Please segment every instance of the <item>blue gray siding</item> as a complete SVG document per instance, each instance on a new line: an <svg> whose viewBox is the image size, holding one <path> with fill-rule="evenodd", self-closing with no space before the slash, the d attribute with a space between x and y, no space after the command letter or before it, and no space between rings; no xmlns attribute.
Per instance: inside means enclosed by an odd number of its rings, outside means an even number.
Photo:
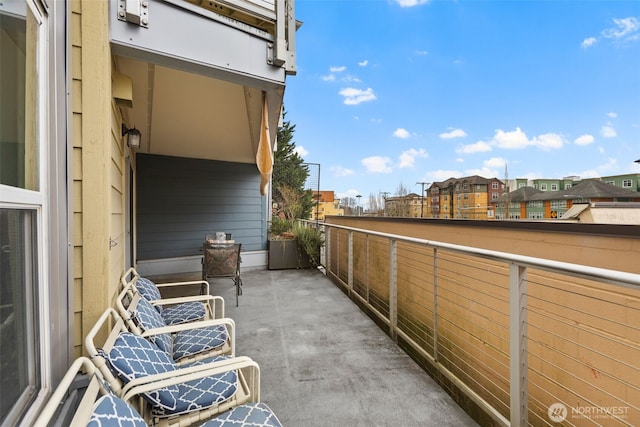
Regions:
<svg viewBox="0 0 640 427"><path fill-rule="evenodd" d="M256 165L143 154L136 154L137 200L136 214L137 226L137 259L143 260L200 255L200 248L206 235L220 231L232 233L233 239L242 244L242 250L266 250L266 201L259 191L260 177Z"/></svg>

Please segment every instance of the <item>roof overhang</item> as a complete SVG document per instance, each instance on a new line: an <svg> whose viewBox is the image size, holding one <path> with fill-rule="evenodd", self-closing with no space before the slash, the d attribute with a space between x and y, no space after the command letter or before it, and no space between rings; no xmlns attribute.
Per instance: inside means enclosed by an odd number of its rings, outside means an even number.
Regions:
<svg viewBox="0 0 640 427"><path fill-rule="evenodd" d="M140 152L173 156L197 158L246 163L255 163L260 135L263 104L263 95L267 97L268 125L271 144L275 144L285 85L285 68L270 64L270 49L274 37L267 32L221 16L188 3L177 0L169 2L149 2L148 23L145 27L118 19L118 0L112 0L110 13L111 45L116 73L130 77L132 84L132 108L122 108L127 127L136 127L142 133Z"/></svg>

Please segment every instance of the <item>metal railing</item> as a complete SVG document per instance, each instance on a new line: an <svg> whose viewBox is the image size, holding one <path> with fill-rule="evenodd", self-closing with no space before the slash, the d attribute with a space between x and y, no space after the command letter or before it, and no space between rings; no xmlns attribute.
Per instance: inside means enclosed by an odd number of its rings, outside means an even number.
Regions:
<svg viewBox="0 0 640 427"><path fill-rule="evenodd" d="M498 424L515 426L536 425L615 425L628 426L640 424L640 275L420 239L330 224L321 224L326 235L322 261L328 276L384 325L393 339L404 343L451 382Z"/></svg>

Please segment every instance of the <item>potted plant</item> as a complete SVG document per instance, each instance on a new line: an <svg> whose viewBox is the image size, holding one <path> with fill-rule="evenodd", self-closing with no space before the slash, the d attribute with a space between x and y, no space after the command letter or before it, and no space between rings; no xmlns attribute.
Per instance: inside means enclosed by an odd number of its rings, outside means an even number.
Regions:
<svg viewBox="0 0 640 427"><path fill-rule="evenodd" d="M293 221L274 217L270 225L269 234L268 269L286 269L309 268L317 267L319 264L320 248L323 242L323 238L320 232L314 228L306 227Z"/></svg>

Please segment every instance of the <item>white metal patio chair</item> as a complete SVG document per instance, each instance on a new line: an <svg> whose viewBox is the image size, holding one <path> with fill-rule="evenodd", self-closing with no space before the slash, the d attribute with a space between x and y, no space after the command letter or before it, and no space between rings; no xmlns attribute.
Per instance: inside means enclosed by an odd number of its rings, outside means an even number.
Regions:
<svg viewBox="0 0 640 427"><path fill-rule="evenodd" d="M209 283L205 280L162 283L158 284L148 278L143 277L133 268L129 268L120 279L123 288L129 285L133 286L138 292L154 306L165 320L166 324L170 325L188 322L196 320L202 320L220 318L224 317L224 299L219 296L210 295L209 288ZM170 290L175 290L181 287L193 288L195 286L200 286L200 295L183 296L172 298L162 298L161 289Z"/></svg>
<svg viewBox="0 0 640 427"><path fill-rule="evenodd" d="M109 308L100 317L85 339L85 347L95 365L116 395L126 400L135 395L140 395L138 407L144 418L160 426L178 425L185 426L200 422L239 406L259 400L260 378L258 365L248 357L237 358L218 356L198 361L186 366L180 366L165 352L146 339L128 332L123 321L114 309ZM105 331L108 335L103 345L98 347L95 342L97 336ZM113 324L109 329L108 322Z"/></svg>
<svg viewBox="0 0 640 427"><path fill-rule="evenodd" d="M105 386L104 380L94 364L87 357L80 357L73 362L65 375L34 423L34 427L45 427L52 424L73 427L82 427L86 426L95 427L101 426L138 427L148 427L149 423L142 416L131 404L112 393ZM231 409L204 423L199 427L247 427L251 426L268 427L282 427L274 412L265 404L260 402L250 402ZM89 377L89 383L85 390L73 390L72 385L77 375L82 372ZM69 404L68 417L64 417L63 410Z"/></svg>
<svg viewBox="0 0 640 427"><path fill-rule="evenodd" d="M127 284L120 293L116 301L116 306L129 331L151 341L170 355L179 364L188 363L217 355L235 356L235 322L229 318L201 321L171 325L167 325L164 319L150 303L138 293L132 285Z"/></svg>

